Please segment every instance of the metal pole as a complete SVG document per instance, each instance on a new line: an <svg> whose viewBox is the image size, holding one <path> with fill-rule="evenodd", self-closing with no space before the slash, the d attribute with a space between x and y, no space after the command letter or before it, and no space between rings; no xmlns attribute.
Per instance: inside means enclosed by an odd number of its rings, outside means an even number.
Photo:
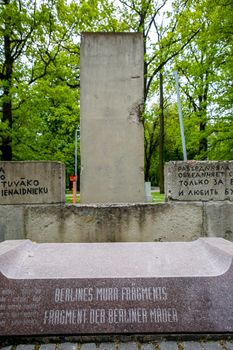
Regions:
<svg viewBox="0 0 233 350"><path fill-rule="evenodd" d="M75 133L75 179L77 179L77 147L78 133L78 128L76 128Z"/></svg>
<svg viewBox="0 0 233 350"><path fill-rule="evenodd" d="M174 71L174 75L176 84L177 100L178 106L179 120L180 124L180 128L182 143L183 153L183 157L186 162L187 159L186 147L185 140L184 129L183 124L183 120L181 106L180 99L179 86L178 79L178 75L177 71Z"/></svg>
<svg viewBox="0 0 233 350"><path fill-rule="evenodd" d="M76 198L77 196L77 189L78 171L77 172L78 168L78 140L79 136L80 126L78 126L75 130L75 177L76 193Z"/></svg>
<svg viewBox="0 0 233 350"><path fill-rule="evenodd" d="M77 202L77 185L78 167L78 128L76 128L75 131L75 140L74 157L74 172L73 189L73 199L72 201L75 206Z"/></svg>

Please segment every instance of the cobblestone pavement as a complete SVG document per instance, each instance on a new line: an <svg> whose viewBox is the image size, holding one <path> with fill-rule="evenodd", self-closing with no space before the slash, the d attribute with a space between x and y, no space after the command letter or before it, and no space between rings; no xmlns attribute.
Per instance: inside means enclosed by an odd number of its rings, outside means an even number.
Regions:
<svg viewBox="0 0 233 350"><path fill-rule="evenodd" d="M58 344L54 343L44 344L40 345L36 344L29 344L13 345L5 347L0 347L1 350L233 350L233 340L229 341L225 340L220 340L216 341L183 341L185 342L173 341L147 342L148 343L132 342L122 342L88 343L62 343Z"/></svg>

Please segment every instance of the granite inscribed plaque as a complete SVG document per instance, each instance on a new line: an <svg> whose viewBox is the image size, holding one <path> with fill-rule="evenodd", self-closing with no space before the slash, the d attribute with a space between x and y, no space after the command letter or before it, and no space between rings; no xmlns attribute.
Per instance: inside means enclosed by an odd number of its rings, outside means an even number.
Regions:
<svg viewBox="0 0 233 350"><path fill-rule="evenodd" d="M167 200L192 201L211 201L209 200L217 201L228 200L233 201L233 161L190 161L172 161L165 164L165 189Z"/></svg>
<svg viewBox="0 0 233 350"><path fill-rule="evenodd" d="M65 201L65 167L63 163L52 161L2 161L0 164L0 205L29 204L44 204L51 203L49 204L64 203Z"/></svg>
<svg viewBox="0 0 233 350"><path fill-rule="evenodd" d="M221 333L233 331L233 268L232 263L233 243L220 238L208 238L190 242L168 243L137 243L67 244L53 243L35 244L30 241L6 241L0 244L0 335L52 335L61 334L162 333L183 333L208 332Z"/></svg>

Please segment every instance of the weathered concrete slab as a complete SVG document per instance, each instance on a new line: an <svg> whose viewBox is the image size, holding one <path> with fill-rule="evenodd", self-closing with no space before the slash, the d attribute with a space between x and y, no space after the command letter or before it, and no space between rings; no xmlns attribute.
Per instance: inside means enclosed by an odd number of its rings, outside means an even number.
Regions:
<svg viewBox="0 0 233 350"><path fill-rule="evenodd" d="M83 350L96 350L97 348L96 344L94 343L84 343L83 345L82 343L80 349Z"/></svg>
<svg viewBox="0 0 233 350"><path fill-rule="evenodd" d="M149 343L145 343L141 345L141 350L154 350L155 348L155 344Z"/></svg>
<svg viewBox="0 0 233 350"><path fill-rule="evenodd" d="M204 236L209 237L221 237L233 241L233 202L228 201L220 202L190 202L172 201L167 203L155 204L119 205L111 206L84 205L72 206L50 205L0 206L0 241L12 239L29 239L39 243L52 242L85 242L89 243L94 242L143 242L178 241L192 241Z"/></svg>
<svg viewBox="0 0 233 350"><path fill-rule="evenodd" d="M67 343L63 343L59 345L59 350L77 350L77 347L75 343L71 343L65 342Z"/></svg>
<svg viewBox="0 0 233 350"><path fill-rule="evenodd" d="M165 189L168 200L185 201L221 201L226 200L233 201L233 161L177 161L167 163L165 167Z"/></svg>
<svg viewBox="0 0 233 350"><path fill-rule="evenodd" d="M99 349L102 350L115 350L116 348L116 343L112 342L113 343L109 342L106 342L104 343L105 342L99 344Z"/></svg>
<svg viewBox="0 0 233 350"><path fill-rule="evenodd" d="M148 204L113 206L86 206L54 208L50 206L25 208L24 212L25 228L25 236L23 237L39 242L130 242L157 241L191 241L203 236L203 209L202 204L198 203L194 204L188 203L162 203L164 204L146 205Z"/></svg>
<svg viewBox="0 0 233 350"><path fill-rule="evenodd" d="M119 346L119 350L137 350L137 346L138 347L136 342L127 342L123 343L120 343Z"/></svg>
<svg viewBox="0 0 233 350"><path fill-rule="evenodd" d="M144 144L143 127L140 117L143 101L143 66L144 62L143 45L143 38L141 33L83 33L81 44L81 154L81 203L125 203L144 202Z"/></svg>
<svg viewBox="0 0 233 350"><path fill-rule="evenodd" d="M91 334L106 334L169 333L209 333L233 332L233 267L232 263L233 243L217 238L212 238L190 242L165 243L65 244L34 244L29 241L6 241L0 244L0 335Z"/></svg>
<svg viewBox="0 0 233 350"><path fill-rule="evenodd" d="M25 229L24 212L24 208L23 206L11 205L0 205L0 242L5 240L16 239L24 239L25 237Z"/></svg>
<svg viewBox="0 0 233 350"><path fill-rule="evenodd" d="M17 348L19 350L33 350L34 349L34 345L30 344L21 344L23 345L18 345Z"/></svg>
<svg viewBox="0 0 233 350"><path fill-rule="evenodd" d="M201 342L195 341L187 341L186 341L184 346L183 344L183 349L186 350L203 350L203 348Z"/></svg>
<svg viewBox="0 0 233 350"><path fill-rule="evenodd" d="M209 202L204 206L204 210L205 226L204 230L205 230L207 236L212 237L218 237L220 236L228 240L233 240L233 202L223 201L225 202L214 202L216 203Z"/></svg>
<svg viewBox="0 0 233 350"><path fill-rule="evenodd" d="M177 350L179 349L178 346L177 342L173 341L164 341L160 343L159 350Z"/></svg>
<svg viewBox="0 0 233 350"><path fill-rule="evenodd" d="M1 161L0 164L0 205L31 204L65 203L65 165L59 162L41 161L28 161L18 162L20 161L6 162Z"/></svg>
<svg viewBox="0 0 233 350"><path fill-rule="evenodd" d="M56 344L50 343L52 344L43 344L40 346L40 350L56 350Z"/></svg>
<svg viewBox="0 0 233 350"><path fill-rule="evenodd" d="M225 345L227 350L233 350L233 341L226 341L226 345Z"/></svg>

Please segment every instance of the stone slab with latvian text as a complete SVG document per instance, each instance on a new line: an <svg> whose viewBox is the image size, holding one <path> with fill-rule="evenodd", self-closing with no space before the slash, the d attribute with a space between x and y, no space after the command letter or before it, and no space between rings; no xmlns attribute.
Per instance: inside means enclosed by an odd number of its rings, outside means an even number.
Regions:
<svg viewBox="0 0 233 350"><path fill-rule="evenodd" d="M63 163L52 161L14 161L10 162L2 161L0 164L0 205L29 204L48 204L65 203L65 167Z"/></svg>
<svg viewBox="0 0 233 350"><path fill-rule="evenodd" d="M193 242L155 243L101 243L84 244L70 243L49 243L37 244L27 240L19 241L6 241L0 244L0 335L106 334L117 333L133 334L140 333L164 333L209 332L220 333L233 331L233 243L220 238L204 238Z"/></svg>

